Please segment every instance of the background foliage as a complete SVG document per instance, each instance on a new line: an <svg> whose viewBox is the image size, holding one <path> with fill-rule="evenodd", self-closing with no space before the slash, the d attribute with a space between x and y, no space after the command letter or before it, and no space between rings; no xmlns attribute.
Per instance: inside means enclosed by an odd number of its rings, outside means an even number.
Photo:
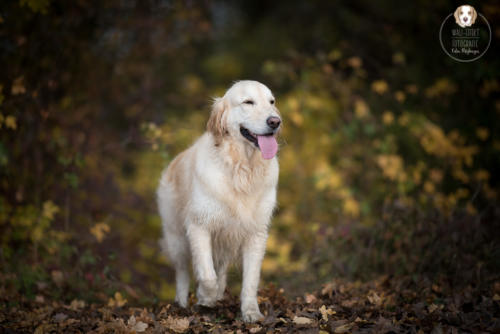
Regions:
<svg viewBox="0 0 500 334"><path fill-rule="evenodd" d="M397 4L392 1L286 2L127 0L92 1L22 0L0 4L0 178L0 280L3 291L17 291L24 298L42 300L46 298L101 300L116 306L130 301L149 303L174 297L172 270L159 252L160 222L156 212L154 193L161 169L205 130L210 98L222 94L234 80L248 78L262 81L272 89L285 122L281 140L279 207L273 223L263 270L263 280L276 283L296 295L337 277L365 279L382 274L446 280L453 284L484 284L500 270L498 186L500 96L498 47L500 7L494 0L470 3L489 20L494 32L491 48L483 58L470 64L457 63L446 56L439 47L438 32L442 20L457 7L454 2L423 0ZM237 290L237 270L231 275ZM21 300L6 300L14 305Z"/></svg>

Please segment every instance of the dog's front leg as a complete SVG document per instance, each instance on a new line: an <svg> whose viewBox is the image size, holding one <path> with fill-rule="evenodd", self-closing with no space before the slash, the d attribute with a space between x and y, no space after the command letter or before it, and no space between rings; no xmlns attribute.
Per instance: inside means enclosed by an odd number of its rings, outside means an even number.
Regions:
<svg viewBox="0 0 500 334"><path fill-rule="evenodd" d="M189 224L188 233L188 237L191 249L194 272L198 282L197 296L198 304L210 307L214 305L216 301L218 288L217 283L217 278L213 264L211 238L210 232L202 226L196 223Z"/></svg>
<svg viewBox="0 0 500 334"><path fill-rule="evenodd" d="M260 276L261 265L265 250L267 237L267 233L262 232L254 235L247 239L242 248L243 272L243 281L241 295L241 308L243 320L249 322L254 322L264 317L260 312L257 300L257 292Z"/></svg>

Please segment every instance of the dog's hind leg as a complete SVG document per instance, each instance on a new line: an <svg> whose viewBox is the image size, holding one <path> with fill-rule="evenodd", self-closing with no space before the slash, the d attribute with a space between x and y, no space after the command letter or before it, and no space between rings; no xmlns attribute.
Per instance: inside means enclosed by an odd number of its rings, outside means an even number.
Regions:
<svg viewBox="0 0 500 334"><path fill-rule="evenodd" d="M222 259L218 259L218 261L216 261L216 268L215 268L217 276L217 295L216 300L218 301L223 299L226 286L227 278L227 271L229 264L229 260L224 258Z"/></svg>

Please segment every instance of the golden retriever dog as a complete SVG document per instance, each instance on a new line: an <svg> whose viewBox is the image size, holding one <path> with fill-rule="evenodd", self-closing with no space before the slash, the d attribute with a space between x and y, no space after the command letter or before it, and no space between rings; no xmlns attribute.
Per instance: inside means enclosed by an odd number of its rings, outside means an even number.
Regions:
<svg viewBox="0 0 500 334"><path fill-rule="evenodd" d="M255 81L239 81L229 88L223 97L215 99L205 133L189 148L177 156L163 172L157 192L158 206L162 221L163 235L161 246L176 269L176 302L183 307L187 306L190 280L188 263L192 262L194 274L198 284L197 291L198 304L211 307L224 296L228 266L234 260L241 259L243 272L241 295L241 309L243 321L252 322L262 318L257 301L257 292L260 275L260 269L265 250L270 221L275 207L279 169L276 154L278 150L277 137L282 122L272 92L264 85Z"/></svg>
<svg viewBox="0 0 500 334"><path fill-rule="evenodd" d="M475 22L477 18L477 13L473 6L467 5L463 5L461 6L460 6L455 10L454 15L456 22L459 26L463 28L472 26Z"/></svg>

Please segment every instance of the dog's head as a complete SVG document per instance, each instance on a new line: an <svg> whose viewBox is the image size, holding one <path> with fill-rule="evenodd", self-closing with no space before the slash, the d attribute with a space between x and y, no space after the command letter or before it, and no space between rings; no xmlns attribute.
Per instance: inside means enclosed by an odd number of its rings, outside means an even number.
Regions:
<svg viewBox="0 0 500 334"><path fill-rule="evenodd" d="M468 5L463 5L458 7L454 13L454 16L456 20L456 23L463 28L468 27L475 23L477 17L477 13L476 11L472 6Z"/></svg>
<svg viewBox="0 0 500 334"><path fill-rule="evenodd" d="M271 159L276 155L278 148L276 138L281 127L281 118L278 110L275 104L275 99L271 91L264 85L256 81L245 80L237 82L227 91L223 97L215 99L210 118L207 124L207 130L212 133L215 138L216 144L219 144L225 137L229 136L246 144L256 149L261 149L263 159Z"/></svg>

